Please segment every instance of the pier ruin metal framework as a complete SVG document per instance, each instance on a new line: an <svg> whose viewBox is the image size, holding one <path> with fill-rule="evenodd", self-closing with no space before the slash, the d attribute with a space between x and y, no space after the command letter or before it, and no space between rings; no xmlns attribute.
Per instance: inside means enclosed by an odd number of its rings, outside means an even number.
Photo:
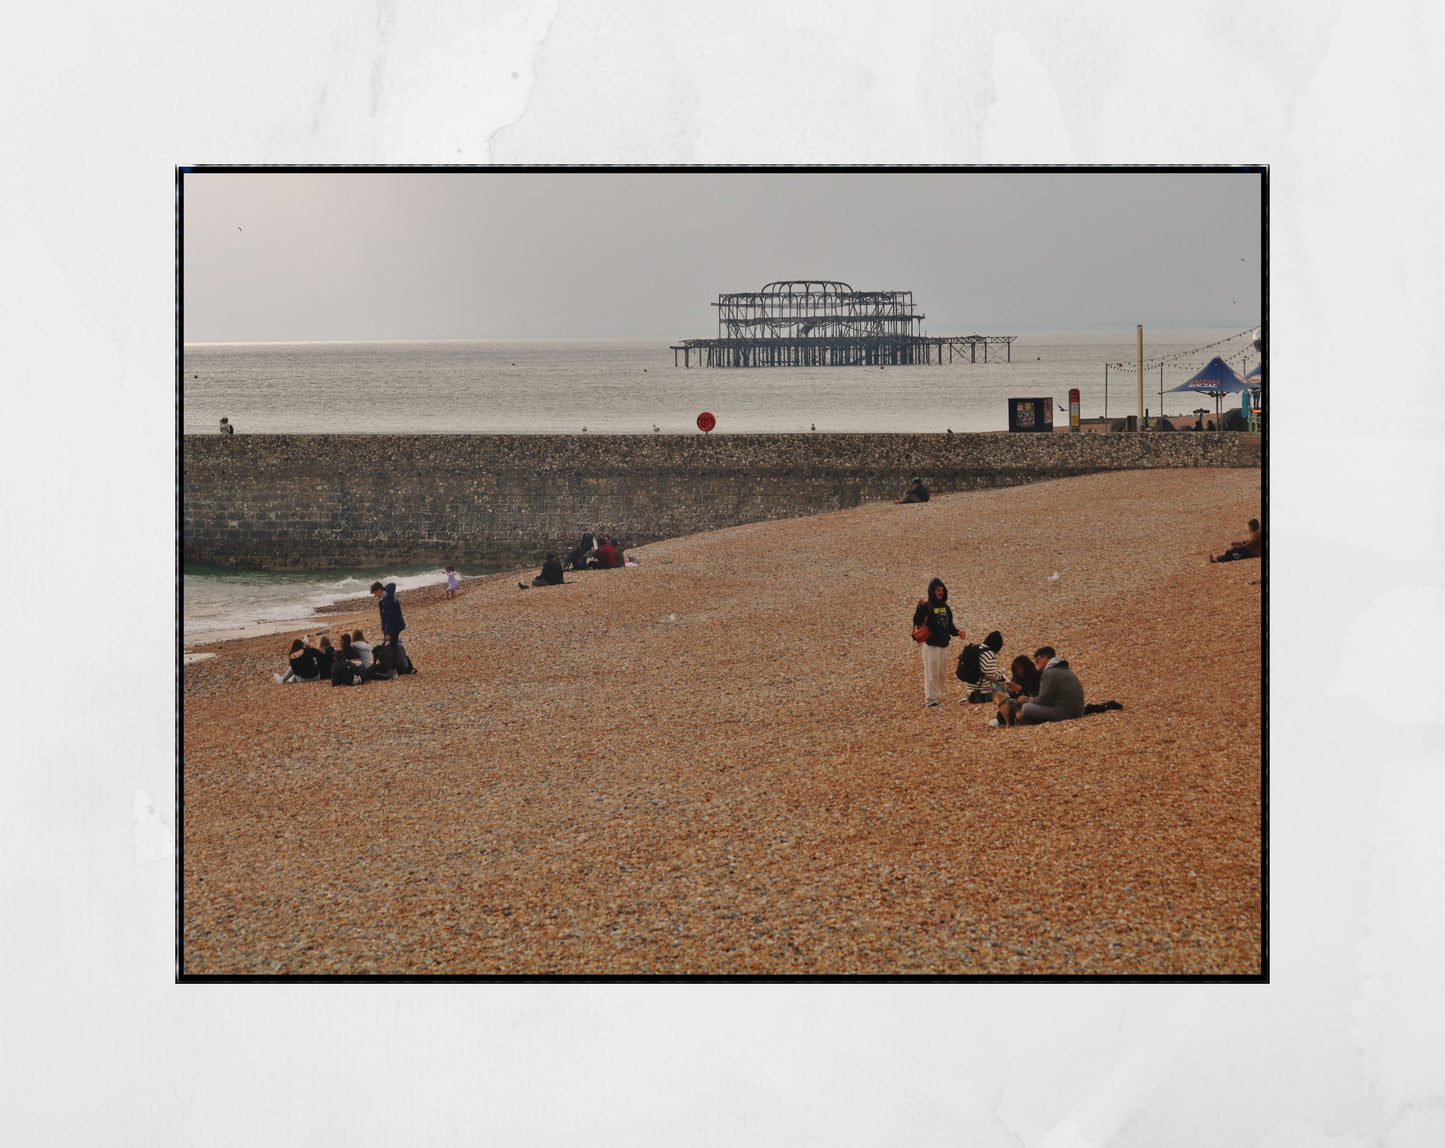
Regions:
<svg viewBox="0 0 1445 1148"><path fill-rule="evenodd" d="M928 336L921 332L922 313L916 310L912 291L856 291L846 283L824 279L770 282L759 291L718 295L718 336L710 339L686 339L673 346L675 365L692 366L733 367L942 364L946 348L949 363L967 347L969 362L977 362L980 346L986 363L990 346L1002 346L1009 362L1014 336Z"/></svg>

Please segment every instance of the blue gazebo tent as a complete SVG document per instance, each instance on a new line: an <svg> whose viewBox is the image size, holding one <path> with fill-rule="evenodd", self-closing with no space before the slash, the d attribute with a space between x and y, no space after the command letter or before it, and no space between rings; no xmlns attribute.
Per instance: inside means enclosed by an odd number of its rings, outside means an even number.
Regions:
<svg viewBox="0 0 1445 1148"><path fill-rule="evenodd" d="M1246 372L1245 378L1249 383L1252 389L1260 389L1263 380L1262 361Z"/></svg>
<svg viewBox="0 0 1445 1148"><path fill-rule="evenodd" d="M1222 358L1215 356L1202 370L1185 382L1175 387L1170 388L1170 392L1191 392L1208 394L1216 398L1216 414L1219 414L1219 398L1225 394L1236 393L1250 389L1249 383L1224 362Z"/></svg>

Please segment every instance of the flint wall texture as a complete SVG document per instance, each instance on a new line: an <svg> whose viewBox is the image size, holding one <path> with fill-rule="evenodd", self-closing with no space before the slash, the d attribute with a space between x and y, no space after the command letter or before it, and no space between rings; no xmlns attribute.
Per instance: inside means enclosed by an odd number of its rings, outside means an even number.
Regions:
<svg viewBox="0 0 1445 1148"><path fill-rule="evenodd" d="M1116 469L1260 466L1259 442L1236 433L1137 434L856 434L661 436L505 435L282 435L186 436L182 454L183 551L186 562L263 569L309 569L451 563L473 567L536 566L547 550L563 553L587 530L615 535L627 546L750 522L815 514L897 497L916 473L936 494L1013 485Z"/></svg>

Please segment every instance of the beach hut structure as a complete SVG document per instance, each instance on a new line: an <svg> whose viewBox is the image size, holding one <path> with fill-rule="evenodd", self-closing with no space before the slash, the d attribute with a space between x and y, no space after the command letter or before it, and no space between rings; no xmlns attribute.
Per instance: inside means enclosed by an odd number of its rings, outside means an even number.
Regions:
<svg viewBox="0 0 1445 1148"><path fill-rule="evenodd" d="M1184 383L1169 389L1169 392L1194 392L1213 396L1216 401L1216 416L1220 411L1220 399L1223 395L1242 392L1250 389L1249 383L1223 361L1221 357L1216 356L1200 371Z"/></svg>

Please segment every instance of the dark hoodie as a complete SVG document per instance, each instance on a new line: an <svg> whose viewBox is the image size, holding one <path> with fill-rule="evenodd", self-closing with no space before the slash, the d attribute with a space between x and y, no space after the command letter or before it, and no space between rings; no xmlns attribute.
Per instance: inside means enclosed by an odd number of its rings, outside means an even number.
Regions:
<svg viewBox="0 0 1445 1148"><path fill-rule="evenodd" d="M935 578L930 581L926 599L917 605L913 619L913 627L926 621L931 634L926 640L926 644L938 647L945 647L949 645L950 635L959 637L959 632L954 624L951 609L947 604L947 589L941 579ZM941 601L934 600L934 586L944 588Z"/></svg>
<svg viewBox="0 0 1445 1148"><path fill-rule="evenodd" d="M382 596L378 599L381 627L384 635L394 639L399 637L405 626L400 605L395 595L396 587L394 583L384 585Z"/></svg>

